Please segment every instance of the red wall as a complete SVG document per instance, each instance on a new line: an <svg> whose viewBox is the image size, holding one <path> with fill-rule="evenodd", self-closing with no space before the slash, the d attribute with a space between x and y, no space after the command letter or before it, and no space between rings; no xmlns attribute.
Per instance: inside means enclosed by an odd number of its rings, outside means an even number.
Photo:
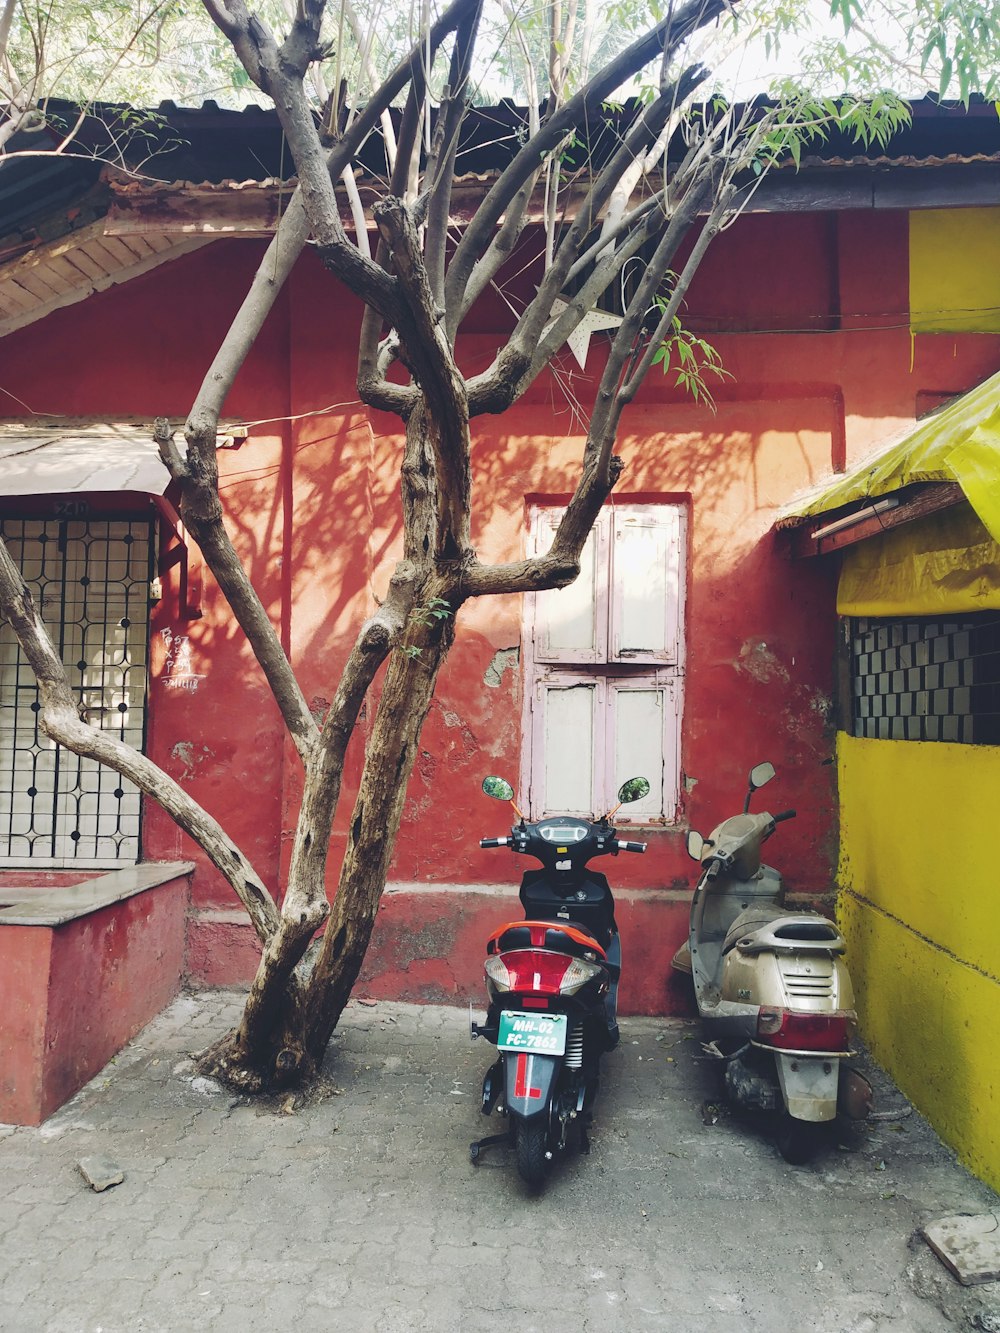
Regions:
<svg viewBox="0 0 1000 1333"><path fill-rule="evenodd" d="M910 338L907 328L907 235L905 214L746 217L714 244L691 292L686 320L711 336L733 378L717 388L718 412L692 403L655 369L624 421L618 447L627 467L615 496L676 499L690 506L686 690L682 738L683 822L674 830L652 832L646 858L622 858L607 869L613 883L632 889L624 942L652 975L623 982L624 1007L654 1013L677 1006L664 969L681 934L693 868L682 848L687 823L705 831L741 801L748 767L766 757L779 769L767 805L800 812L771 845L793 891L820 893L832 887L835 846L831 711L834 572L828 562L788 563L776 553L770 528L780 506L912 418L918 393L961 391L997 366L996 338ZM246 445L220 456L229 526L317 711L330 699L355 629L384 587L400 544L398 422L361 409L354 382L359 306L306 254L281 298L231 395L226 415L255 422ZM18 398L39 412L107 416L184 415L261 253L257 243L224 240L5 338L0 415L23 413ZM181 622L173 585L152 615L151 754L219 819L278 890L294 826L300 774L250 652L208 577L202 620ZM484 679L496 652L519 644L521 609L517 599L486 599L462 610L459 634L424 735L391 874L396 885L512 885L519 870L511 857L478 849L480 835L498 832L504 816L478 789L485 772L519 773L522 677L508 669L496 686ZM572 487L583 441L558 378L548 374L506 416L476 421L474 539L484 560L522 554L527 500L563 497ZM373 992L420 998L462 998L479 990L481 925L492 908L479 897L449 890L447 899L399 891L388 901L366 974ZM145 856L196 858L189 965L196 980L225 981L245 976L255 954L229 890L158 810L147 808ZM510 318L503 302L484 302L460 351L466 370L484 367ZM201 680L193 693L163 688L163 629L189 635ZM361 762L361 736L350 755L329 876L334 883ZM591 386L569 357L559 372L584 404ZM429 958L405 938L430 917L436 926ZM590 377L600 372L601 335L595 337L588 365Z"/></svg>

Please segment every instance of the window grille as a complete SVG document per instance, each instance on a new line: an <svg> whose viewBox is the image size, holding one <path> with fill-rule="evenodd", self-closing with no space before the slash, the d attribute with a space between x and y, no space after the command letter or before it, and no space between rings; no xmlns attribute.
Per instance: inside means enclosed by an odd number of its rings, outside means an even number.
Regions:
<svg viewBox="0 0 1000 1333"><path fill-rule="evenodd" d="M140 751L145 741L149 589L152 572L152 524L147 519L67 520L0 518L0 531L61 657L84 718ZM0 862L7 865L105 867L137 862L140 855L140 792L116 772L58 747L38 727L40 707L36 680L8 624L0 627Z"/></svg>
<svg viewBox="0 0 1000 1333"><path fill-rule="evenodd" d="M861 737L990 745L1000 745L1000 617L994 612L944 619L852 619L850 623L853 735Z"/></svg>

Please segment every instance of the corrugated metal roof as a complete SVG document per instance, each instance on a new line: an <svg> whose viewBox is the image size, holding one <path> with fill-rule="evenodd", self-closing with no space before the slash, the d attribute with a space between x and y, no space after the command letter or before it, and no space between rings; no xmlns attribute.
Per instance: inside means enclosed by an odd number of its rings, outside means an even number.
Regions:
<svg viewBox="0 0 1000 1333"><path fill-rule="evenodd" d="M63 427L30 423L0 424L0 494L9 496L120 491L163 495L172 478L159 456L149 425L99 423Z"/></svg>
<svg viewBox="0 0 1000 1333"><path fill-rule="evenodd" d="M53 420L0 422L0 495L17 496L87 492L124 492L163 495L172 478L160 458L153 436L153 423L91 421L71 422ZM239 427L219 433L218 443L221 448L246 435L245 428Z"/></svg>
<svg viewBox="0 0 1000 1333"><path fill-rule="evenodd" d="M778 170L814 168L840 169L861 167L874 168L908 168L931 169L945 166L978 164L1000 164L1000 149L994 153L976 153L968 154L954 153L943 156L931 155L920 157L912 155L891 156L883 154L878 156L857 155L850 157L829 156L831 157L803 156L798 168L791 158L777 164Z"/></svg>

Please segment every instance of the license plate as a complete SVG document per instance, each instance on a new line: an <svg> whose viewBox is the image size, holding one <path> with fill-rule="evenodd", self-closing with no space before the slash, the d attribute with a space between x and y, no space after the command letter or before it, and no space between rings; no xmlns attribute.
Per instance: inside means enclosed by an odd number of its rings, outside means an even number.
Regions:
<svg viewBox="0 0 1000 1333"><path fill-rule="evenodd" d="M503 1051L534 1053L561 1056L565 1052L567 1032L567 1015L530 1014L520 1012L502 1011L500 1017L497 1049Z"/></svg>

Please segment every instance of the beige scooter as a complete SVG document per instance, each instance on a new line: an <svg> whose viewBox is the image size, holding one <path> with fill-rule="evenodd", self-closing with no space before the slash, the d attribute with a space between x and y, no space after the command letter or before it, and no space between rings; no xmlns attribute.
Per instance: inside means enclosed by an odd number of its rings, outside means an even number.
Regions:
<svg viewBox="0 0 1000 1333"><path fill-rule="evenodd" d="M869 1114L872 1086L845 1062L856 1021L852 983L844 960L845 942L834 923L815 913L784 911L780 873L761 862L761 846L780 822L793 818L796 812L749 814L751 795L774 776L774 766L765 762L752 769L743 813L723 821L706 840L692 829L687 838L688 853L703 866L691 907L689 940L673 959L674 968L691 974L708 1053L724 1061L725 1085L731 1103L744 1109L779 1113L777 1144L786 1160L797 1165L809 1160L818 1146L824 1123L833 1120L838 1111L858 1120Z"/></svg>

